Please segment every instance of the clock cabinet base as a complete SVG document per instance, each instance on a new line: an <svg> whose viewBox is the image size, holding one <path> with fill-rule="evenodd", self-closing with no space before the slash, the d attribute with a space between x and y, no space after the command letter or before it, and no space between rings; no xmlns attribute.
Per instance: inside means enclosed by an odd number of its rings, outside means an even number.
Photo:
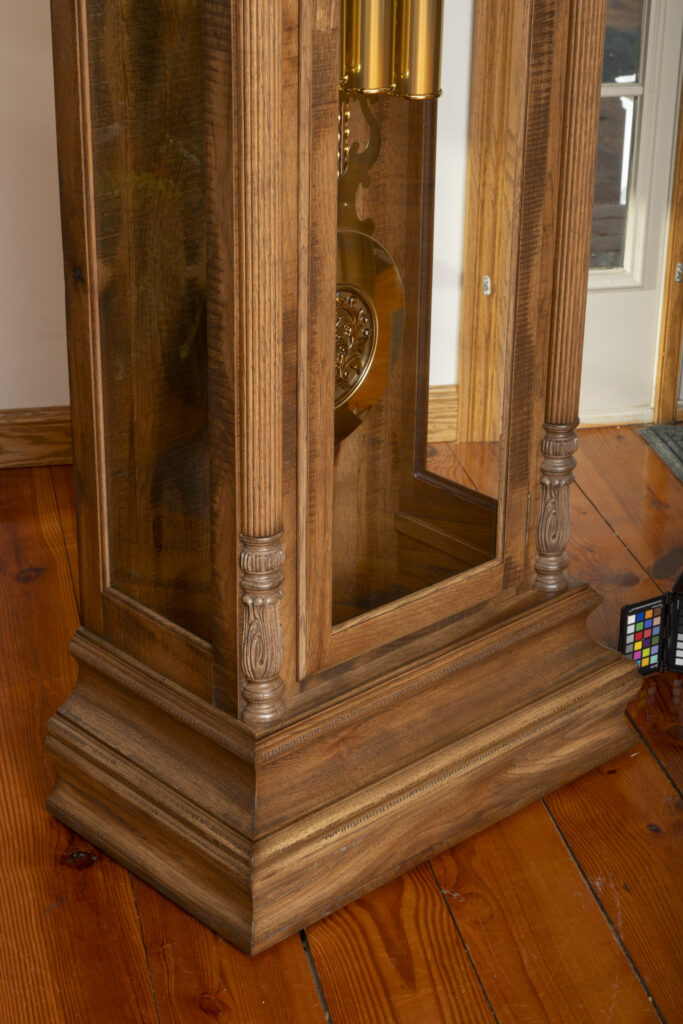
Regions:
<svg viewBox="0 0 683 1024"><path fill-rule="evenodd" d="M624 750L636 741L623 712L641 681L631 662L591 641L584 620L598 600L589 588L580 588L520 612L490 629L481 648L476 636L364 688L260 735L84 631L77 633L71 648L80 665L78 687L49 723L47 744L58 769L48 808L57 817L247 953L256 953Z"/></svg>

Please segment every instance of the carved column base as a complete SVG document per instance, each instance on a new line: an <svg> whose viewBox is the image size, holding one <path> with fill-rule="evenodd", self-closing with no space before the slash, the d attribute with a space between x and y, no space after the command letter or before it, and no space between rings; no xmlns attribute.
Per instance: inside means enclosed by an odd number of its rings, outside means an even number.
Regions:
<svg viewBox="0 0 683 1024"><path fill-rule="evenodd" d="M574 456L578 443L575 427L579 424L577 420L568 425L544 424L546 435L542 442L543 460L541 467L541 505L537 530L537 543L538 557L535 563L536 572L535 589L552 593L560 592L566 589L568 581L565 571L569 561L566 549L570 535L571 518L570 509L570 486L574 479L573 471L576 465Z"/></svg>
<svg viewBox="0 0 683 1024"><path fill-rule="evenodd" d="M281 587L284 577L282 570L285 556L281 533L261 538L241 535L242 550L240 555L242 600L244 606L241 659L243 676L242 694L245 704L242 717L247 723L266 724L276 721L284 710L283 692L284 686L279 675L283 660L283 643L280 616Z"/></svg>

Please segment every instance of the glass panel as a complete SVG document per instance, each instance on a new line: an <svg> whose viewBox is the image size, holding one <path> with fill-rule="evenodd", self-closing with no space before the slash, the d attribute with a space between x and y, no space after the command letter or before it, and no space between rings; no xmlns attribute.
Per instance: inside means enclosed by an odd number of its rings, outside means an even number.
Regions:
<svg viewBox="0 0 683 1024"><path fill-rule="evenodd" d="M640 80L641 69L642 31L644 0L607 0L605 40L602 77L603 82L635 82Z"/></svg>
<svg viewBox="0 0 683 1024"><path fill-rule="evenodd" d="M623 266L628 206L630 191L635 117L639 101L633 97L606 97L601 100L591 241L591 268L617 268Z"/></svg>
<svg viewBox="0 0 683 1024"><path fill-rule="evenodd" d="M209 637L209 505L207 429L201 41L201 0L164 0L151 4L130 0L89 0L88 11L95 200L111 574L111 584L139 602L201 636Z"/></svg>
<svg viewBox="0 0 683 1024"><path fill-rule="evenodd" d="M459 53L460 60L445 61L442 75L443 93L439 100L434 199L434 227L429 377L428 450L427 469L451 481L494 497L498 495L500 425L502 389L497 379L486 395L475 394L476 411L465 408L471 388L472 353L460 352L461 310L464 259L471 55L460 42L472 36L473 3L444 5L444 52ZM489 366L489 377L495 375Z"/></svg>
<svg viewBox="0 0 683 1024"><path fill-rule="evenodd" d="M340 146L337 260L336 371L333 550L333 623L337 623L493 559L496 550L497 494L501 393L486 397L497 412L491 434L452 435L449 442L435 439L435 413L445 393L457 399L460 377L458 354L462 278L470 72L467 64L444 67L443 96L429 100L429 75L421 75L418 46L395 76L395 88L403 97L388 93L387 65L362 49L363 16L387 17L385 27L390 38L392 4L348 2L352 18L361 10L361 20L349 27L355 48L348 84L358 89L361 78L372 94L342 90L340 105ZM445 5L444 52L463 52L462 38L471 38L474 2ZM439 5L431 0L410 4L398 3L397 54L411 28L402 21L401 9L423 12L415 17L424 43L428 21ZM383 39L383 27L374 24L372 39Z"/></svg>

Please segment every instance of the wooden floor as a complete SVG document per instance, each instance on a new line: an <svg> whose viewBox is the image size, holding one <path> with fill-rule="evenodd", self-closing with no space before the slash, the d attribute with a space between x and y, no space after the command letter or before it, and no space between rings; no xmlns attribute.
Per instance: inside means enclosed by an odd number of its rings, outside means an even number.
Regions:
<svg viewBox="0 0 683 1024"><path fill-rule="evenodd" d="M0 660L2 711L0 1014L1 1024L127 1024L193 1024L213 1019L232 1024L435 1022L670 1022L683 1022L682 834L683 714L674 677L650 678L629 713L638 733L629 752L251 961L47 815L43 805L51 783L42 745L46 720L74 685L74 667L65 650L76 623L77 566L71 470L59 467L0 472ZM593 583L606 599L591 621L596 637L614 645L620 606L669 588L683 565L683 487L631 428L582 431L574 502L573 573Z"/></svg>

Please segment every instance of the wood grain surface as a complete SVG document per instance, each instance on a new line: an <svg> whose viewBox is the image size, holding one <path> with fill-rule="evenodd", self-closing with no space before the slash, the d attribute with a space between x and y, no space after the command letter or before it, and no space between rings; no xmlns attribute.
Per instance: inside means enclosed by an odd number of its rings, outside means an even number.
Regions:
<svg viewBox="0 0 683 1024"><path fill-rule="evenodd" d="M71 464L73 459L71 414L69 406L62 406L0 411L0 468Z"/></svg>
<svg viewBox="0 0 683 1024"><path fill-rule="evenodd" d="M623 941L649 993L666 1020L677 1021L683 1001L683 972L670 969L680 961L683 944L683 891L680 884L683 825L683 801L659 769L643 744L545 798L555 822L594 890L612 925Z"/></svg>
<svg viewBox="0 0 683 1024"><path fill-rule="evenodd" d="M429 387L428 400L428 418L427 439L429 443L455 441L457 437L458 407L458 385L433 385Z"/></svg>
<svg viewBox="0 0 683 1024"><path fill-rule="evenodd" d="M472 48L472 82L470 100L463 284L458 366L458 405L457 438L462 441L497 440L501 431L501 398L505 389L506 329L509 313L508 298L516 267L509 257L515 245L520 196L517 144L523 134L524 76L515 72L526 58L529 41L528 5L526 1L503 6L485 0L475 6ZM483 295L482 276L491 277L492 294ZM508 62L499 59L504 52L511 54Z"/></svg>
<svg viewBox="0 0 683 1024"><path fill-rule="evenodd" d="M655 675L645 680L638 698L629 705L629 716L663 769L679 792L683 791L683 695L681 691L681 680L668 673L664 675Z"/></svg>
<svg viewBox="0 0 683 1024"><path fill-rule="evenodd" d="M297 935L252 959L240 952L141 881L135 880L134 885L140 919L159 1016L163 1024L202 1024L211 1019L244 1024L324 1024L324 1014L302 944Z"/></svg>
<svg viewBox="0 0 683 1024"><path fill-rule="evenodd" d="M578 484L612 529L634 555L652 579L664 590L669 589L683 568L683 484L670 472L661 458L630 427L609 431L590 429L581 432L576 474Z"/></svg>
<svg viewBox="0 0 683 1024"><path fill-rule="evenodd" d="M657 1016L618 946L591 893L542 804L536 803L434 860L432 865L500 1024L552 1024L579 1020L594 1021L605 1019L656 1022Z"/></svg>
<svg viewBox="0 0 683 1024"><path fill-rule="evenodd" d="M555 243L555 280L558 285L554 290L545 417L548 424L573 424L578 417L588 272L590 256L590 242L600 101L600 74L603 58L606 4L591 0L575 0L570 6L568 33L567 94L571 99L567 106L562 128L562 154L558 171L561 177L558 222Z"/></svg>
<svg viewBox="0 0 683 1024"><path fill-rule="evenodd" d="M390 1024L442 1024L481 1024L494 1020L488 1002L428 865L421 866L308 929L308 940L318 969L334 1024Z"/></svg>
<svg viewBox="0 0 683 1024"><path fill-rule="evenodd" d="M49 469L3 470L0 491L0 620L3 638L0 654L2 712L0 722L3 765L0 824L4 894L0 904L0 1018L7 1024L18 1022L73 1024L78 1021L106 1024L151 1024L157 1017L147 975L144 950L129 873L50 818L43 807L52 781L42 748L47 718L70 693L75 681L75 667L67 653L67 643L78 622L73 590Z"/></svg>
<svg viewBox="0 0 683 1024"><path fill-rule="evenodd" d="M69 569L77 605L79 601L79 570L76 507L73 469L69 467L51 467L50 475L55 497L60 523L68 560Z"/></svg>
<svg viewBox="0 0 683 1024"><path fill-rule="evenodd" d="M660 589L650 577L636 558L586 496L579 486L572 488L572 535L568 549L570 558L569 569L572 576L586 581L600 593L603 603L590 615L589 628L594 638L616 650L619 633L621 606L654 597Z"/></svg>

